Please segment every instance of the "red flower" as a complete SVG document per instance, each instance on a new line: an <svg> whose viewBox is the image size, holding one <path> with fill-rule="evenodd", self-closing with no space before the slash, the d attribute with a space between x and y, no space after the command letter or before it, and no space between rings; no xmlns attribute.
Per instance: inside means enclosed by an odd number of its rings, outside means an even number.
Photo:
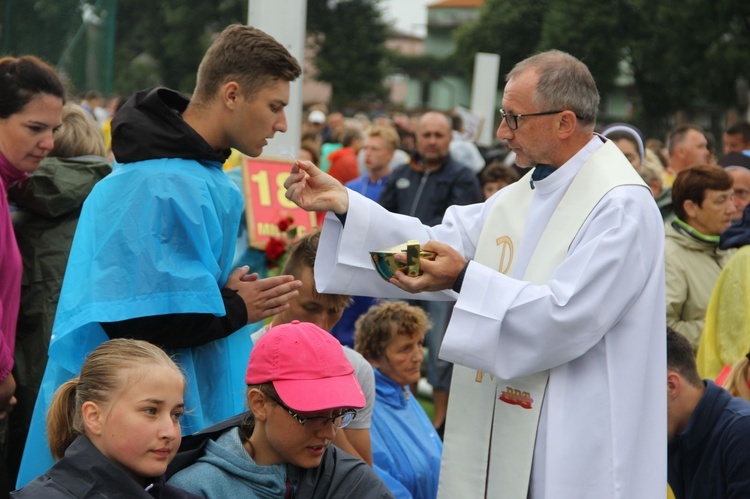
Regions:
<svg viewBox="0 0 750 499"><path fill-rule="evenodd" d="M268 241L265 248L265 253L266 257L269 262L273 262L277 260L283 256L286 250L286 243L282 239L275 237L271 237Z"/></svg>
<svg viewBox="0 0 750 499"><path fill-rule="evenodd" d="M290 215L279 220L277 224L278 228L282 233L287 231L293 223L294 222L294 218Z"/></svg>

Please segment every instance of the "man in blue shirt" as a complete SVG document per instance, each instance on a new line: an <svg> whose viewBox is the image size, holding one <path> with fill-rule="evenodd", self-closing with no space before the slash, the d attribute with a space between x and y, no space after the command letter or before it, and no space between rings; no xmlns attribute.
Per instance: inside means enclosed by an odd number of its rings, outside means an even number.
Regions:
<svg viewBox="0 0 750 499"><path fill-rule="evenodd" d="M399 138L396 130L389 126L377 125L368 130L364 147L364 161L367 173L359 178L346 183L346 187L360 193L369 198L377 201L382 191L386 181L391 172L390 163L399 144Z"/></svg>
<svg viewBox="0 0 750 499"><path fill-rule="evenodd" d="M366 174L345 184L349 188L364 195L368 198L377 201L391 172L390 164L399 145L399 135L393 127L384 125L375 125L367 131L363 149L364 155L364 162L367 170ZM374 298L362 296L354 296L351 305L345 309L342 316L330 332L344 345L353 348L354 342L355 321L375 303Z"/></svg>

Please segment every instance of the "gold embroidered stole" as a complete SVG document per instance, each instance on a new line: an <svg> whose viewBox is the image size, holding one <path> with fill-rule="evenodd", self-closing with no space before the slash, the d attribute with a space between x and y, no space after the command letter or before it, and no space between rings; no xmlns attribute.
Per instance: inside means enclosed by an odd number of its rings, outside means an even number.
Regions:
<svg viewBox="0 0 750 499"><path fill-rule="evenodd" d="M548 371L510 380L503 380L489 373L482 373L464 366L455 365L451 385L438 497L443 499L454 498L486 498L527 499L537 427L549 375ZM607 141L583 165L559 203L542 234L525 271L523 280L536 284L546 284L565 257L576 235L591 212L607 192L620 185L645 185L638 174L611 141ZM507 275L512 275L516 253L520 247L533 194L529 184L532 172L529 172L495 203L481 233L474 261Z"/></svg>

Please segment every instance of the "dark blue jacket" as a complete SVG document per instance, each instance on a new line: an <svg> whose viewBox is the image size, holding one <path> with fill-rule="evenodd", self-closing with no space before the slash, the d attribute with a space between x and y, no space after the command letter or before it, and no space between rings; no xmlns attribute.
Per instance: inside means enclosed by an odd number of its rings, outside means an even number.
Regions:
<svg viewBox="0 0 750 499"><path fill-rule="evenodd" d="M452 205L467 205L484 201L480 185L475 173L467 167L449 157L438 170L427 171L415 164L405 164L396 168L388 178L378 201L385 208L389 211L416 217L425 225L433 226L440 223L448 207Z"/></svg>
<svg viewBox="0 0 750 499"><path fill-rule="evenodd" d="M164 483L164 477L155 478L155 482L146 491L118 465L108 459L84 436L79 436L67 449L63 458L55 463L47 473L30 482L26 487L10 494L13 499L39 498L52 499L175 499L198 499L200 497Z"/></svg>
<svg viewBox="0 0 750 499"><path fill-rule="evenodd" d="M750 204L744 208L743 215L740 221L735 222L721 234L719 247L722 249L737 248L750 244Z"/></svg>
<svg viewBox="0 0 750 499"><path fill-rule="evenodd" d="M740 398L732 398L728 392L706 379L706 391L693 412L685 431L673 438L668 447L668 481L677 499L727 499L750 498L750 402Z"/></svg>

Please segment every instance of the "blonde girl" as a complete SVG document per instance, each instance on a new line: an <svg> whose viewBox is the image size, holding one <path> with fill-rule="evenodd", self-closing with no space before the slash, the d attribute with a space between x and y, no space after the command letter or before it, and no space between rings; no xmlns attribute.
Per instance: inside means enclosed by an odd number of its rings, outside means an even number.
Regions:
<svg viewBox="0 0 750 499"><path fill-rule="evenodd" d="M56 392L47 415L47 435L52 455L57 461L47 473L10 496L17 498L37 497L54 498L80 498L97 497L120 498L171 498L195 496L164 484L163 474L179 447L181 439L180 420L184 410L183 398L185 379L179 368L160 348L141 340L115 339L103 343L92 352L85 362L79 376L63 384Z"/></svg>

